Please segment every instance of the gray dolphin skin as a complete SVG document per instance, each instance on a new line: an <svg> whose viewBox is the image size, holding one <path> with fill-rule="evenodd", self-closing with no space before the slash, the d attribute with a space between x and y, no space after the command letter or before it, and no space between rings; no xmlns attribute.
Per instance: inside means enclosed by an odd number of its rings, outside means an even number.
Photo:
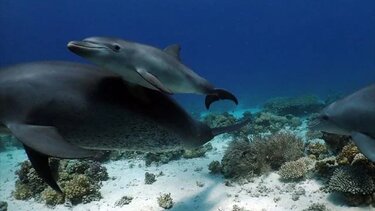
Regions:
<svg viewBox="0 0 375 211"><path fill-rule="evenodd" d="M163 50L148 45L122 40L123 39L104 37L92 37L79 41L72 41L68 43L68 48L76 54L87 59L97 65L101 67L119 74L123 76L124 80L152 89L161 91L161 92L170 94L177 93L185 93L206 94L205 103L207 110L212 102L223 99L228 99L238 104L237 98L229 92L223 89L217 89L205 79L201 77L181 62L180 57L180 46L176 44L168 46Z"/></svg>
<svg viewBox="0 0 375 211"><path fill-rule="evenodd" d="M216 128L210 128L205 124L193 119L171 98L163 93L139 86L130 86L119 75L88 65L64 62L38 62L16 65L0 69L0 120L10 131L13 135L23 143L26 152L35 170L44 181L56 191L62 192L51 174L48 158L53 157L72 159L87 158L95 157L100 150L111 150L115 149L149 151L162 151L197 147L207 142L219 134L236 130L248 123L248 120L226 127Z"/></svg>
<svg viewBox="0 0 375 211"><path fill-rule="evenodd" d="M346 97L331 104L322 110L316 121L311 124L311 129L319 130L331 133L343 135L350 135L359 149L367 158L373 162L375 162L375 84L373 84L356 92Z"/></svg>

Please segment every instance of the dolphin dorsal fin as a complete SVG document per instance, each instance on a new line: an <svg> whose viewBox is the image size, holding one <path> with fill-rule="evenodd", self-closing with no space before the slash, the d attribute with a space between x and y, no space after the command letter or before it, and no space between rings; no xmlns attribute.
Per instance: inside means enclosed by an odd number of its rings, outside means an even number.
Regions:
<svg viewBox="0 0 375 211"><path fill-rule="evenodd" d="M174 44L167 46L164 50L164 52L174 57L178 60L181 61L180 56L180 52L181 48L179 44Z"/></svg>

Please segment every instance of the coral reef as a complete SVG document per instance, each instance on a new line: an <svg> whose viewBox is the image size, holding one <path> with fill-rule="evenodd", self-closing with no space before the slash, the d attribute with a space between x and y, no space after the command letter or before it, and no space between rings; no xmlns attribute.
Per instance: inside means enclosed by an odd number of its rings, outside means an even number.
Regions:
<svg viewBox="0 0 375 211"><path fill-rule="evenodd" d="M149 166L153 163L156 163L157 165L164 164L165 164L173 160L177 160L180 159L184 152L184 150L173 150L175 151L171 151L156 153L152 153L150 152L146 154L144 158L146 167L147 166Z"/></svg>
<svg viewBox="0 0 375 211"><path fill-rule="evenodd" d="M286 115L291 114L295 116L302 116L320 111L323 107L324 103L320 101L318 97L311 95L304 95L306 96L292 97L281 97L272 99L265 103L263 107L264 111L273 113L279 115Z"/></svg>
<svg viewBox="0 0 375 211"><path fill-rule="evenodd" d="M188 159L200 157L204 157L206 152L212 150L213 148L211 143L208 143L204 145L195 149L190 149L192 150L187 149L183 151L182 157Z"/></svg>
<svg viewBox="0 0 375 211"><path fill-rule="evenodd" d="M16 175L18 176L18 180L17 180L15 185L16 189L12 193L15 199L22 200L26 200L32 198L32 197L37 195L38 196L47 186L40 177L39 177L29 161L24 161L26 162L21 163L20 167L21 168L16 171Z"/></svg>
<svg viewBox="0 0 375 211"><path fill-rule="evenodd" d="M289 132L280 132L270 136L262 137L257 137L253 140L261 144L258 147L262 154L266 155L266 160L270 165L272 169L277 170L284 163L288 161L292 161L298 159L304 155L304 143L302 139L293 134Z"/></svg>
<svg viewBox="0 0 375 211"><path fill-rule="evenodd" d="M325 143L318 142L314 140L309 142L306 147L306 151L308 155L313 155L317 158L319 159L323 159L328 153L328 151L327 147Z"/></svg>
<svg viewBox="0 0 375 211"><path fill-rule="evenodd" d="M350 136L346 136L342 135L333 134L322 132L322 138L325 142L328 147L328 149L334 153L338 153L344 146L351 142L350 140Z"/></svg>
<svg viewBox="0 0 375 211"><path fill-rule="evenodd" d="M123 196L122 198L117 201L116 200L115 206L117 206L121 207L125 205L127 205L131 203L133 199L133 197L129 196Z"/></svg>
<svg viewBox="0 0 375 211"><path fill-rule="evenodd" d="M112 150L110 151L103 151L101 155L96 157L96 160L101 162L114 161L124 159L130 159L143 158L145 154L144 152L138 151L126 151L116 150Z"/></svg>
<svg viewBox="0 0 375 211"><path fill-rule="evenodd" d="M0 201L0 211L7 211L8 207L8 203L4 201Z"/></svg>
<svg viewBox="0 0 375 211"><path fill-rule="evenodd" d="M233 141L229 146L225 153L221 163L222 165L222 172L225 177L236 179L247 178L265 173L271 169L277 170L284 162L295 160L303 156L304 145L302 139L301 139L290 133L277 133L273 135L261 137L259 135L249 142L242 140Z"/></svg>
<svg viewBox="0 0 375 211"><path fill-rule="evenodd" d="M320 176L327 177L331 176L334 170L337 166L336 159L336 157L332 156L318 161L315 164L315 168L314 166L315 172L317 172Z"/></svg>
<svg viewBox="0 0 375 211"><path fill-rule="evenodd" d="M30 162L26 161L22 163L20 169L15 172L19 179L16 182L16 188L13 192L13 195L16 199L23 200L34 198L38 201L40 200L44 202L48 205L55 205L64 203L67 198L72 204L85 203L95 200L99 200L101 196L99 191L101 182L108 179L108 175L105 167L101 166L97 161L86 161L66 160L50 159L51 168L59 183L64 193L64 195L57 193L45 184L39 177L31 166Z"/></svg>
<svg viewBox="0 0 375 211"><path fill-rule="evenodd" d="M224 155L221 162L222 164L222 173L226 178L239 179L250 177L261 174L268 171L270 168L266 161L264 156L259 158L257 148L257 144L253 142L249 142L242 140L238 140L232 142L229 146Z"/></svg>
<svg viewBox="0 0 375 211"><path fill-rule="evenodd" d="M308 164L306 161L306 159L301 158L295 161L290 161L283 164L280 168L278 172L278 173L280 176L281 180L290 181L298 180L299 179L304 178L308 171Z"/></svg>
<svg viewBox="0 0 375 211"><path fill-rule="evenodd" d="M314 203L312 204L308 207L309 208L302 210L305 211L330 211L326 206L326 205L319 203Z"/></svg>
<svg viewBox="0 0 375 211"><path fill-rule="evenodd" d="M210 173L215 174L221 173L222 169L222 167L219 161L213 161L209 164L208 168L210 172Z"/></svg>
<svg viewBox="0 0 375 211"><path fill-rule="evenodd" d="M145 175L145 180L144 178L145 184L151 184L155 182L156 182L156 178L155 174L150 173L146 172Z"/></svg>
<svg viewBox="0 0 375 211"><path fill-rule="evenodd" d="M356 205L364 203L365 199L371 199L373 194L375 190L375 186L373 177L367 173L365 169L359 166L343 166L336 169L333 174L329 182L328 188L330 191L343 193L347 200L350 205Z"/></svg>
<svg viewBox="0 0 375 211"><path fill-rule="evenodd" d="M265 133L269 132L273 133L285 128L286 127L294 128L298 127L302 123L300 119L291 115L283 116L278 116L274 114L267 112L260 112L255 115L254 119L250 125L250 129L251 133L256 134L261 133Z"/></svg>
<svg viewBox="0 0 375 211"><path fill-rule="evenodd" d="M204 157L206 152L212 150L212 144L208 143L204 145L195 149L187 150L175 150L163 152L153 153L151 152L147 153L144 157L145 163L146 166L150 166L152 163L156 163L156 165L165 164L173 160L177 160L181 158L182 157L188 159L200 157Z"/></svg>
<svg viewBox="0 0 375 211"><path fill-rule="evenodd" d="M157 199L159 206L165 209L169 209L173 207L174 203L170 193L166 194L164 194L159 196Z"/></svg>
<svg viewBox="0 0 375 211"><path fill-rule="evenodd" d="M221 127L230 125L234 124L237 120L236 119L233 115L226 112L219 114L209 114L204 117L203 120L208 126L212 128L217 127ZM250 125L248 124L240 129L240 130L229 133L232 135L238 136L246 138L249 134L250 130ZM251 113L252 112L244 112L242 118L237 121L241 121L245 119L250 119L252 122L253 117Z"/></svg>
<svg viewBox="0 0 375 211"><path fill-rule="evenodd" d="M337 155L336 159L338 164L343 165L349 164L353 162L353 158L354 159L356 155L360 153L356 145L352 143L350 143L342 148L341 152Z"/></svg>
<svg viewBox="0 0 375 211"><path fill-rule="evenodd" d="M101 197L99 190L98 192L98 187L94 187L97 185L91 183L89 178L85 175L79 174L77 174L71 177L73 178L64 184L63 190L65 194L65 197L70 200L73 204L77 204L82 202L86 203L95 200L99 200Z"/></svg>
<svg viewBox="0 0 375 211"><path fill-rule="evenodd" d="M221 127L231 125L235 123L236 122L236 118L232 115L226 112L225 112L221 114L209 114L204 117L203 120L208 126L212 128L217 127Z"/></svg>
<svg viewBox="0 0 375 211"><path fill-rule="evenodd" d="M41 194L41 198L47 205L54 206L58 204L63 204L65 200L64 196L59 193L58 193L51 188L49 187L48 187L42 191Z"/></svg>

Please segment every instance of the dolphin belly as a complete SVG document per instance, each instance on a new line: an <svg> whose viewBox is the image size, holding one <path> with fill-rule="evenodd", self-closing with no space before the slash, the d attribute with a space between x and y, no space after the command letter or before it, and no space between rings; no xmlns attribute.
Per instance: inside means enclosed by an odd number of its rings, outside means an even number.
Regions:
<svg viewBox="0 0 375 211"><path fill-rule="evenodd" d="M66 141L86 149L105 150L125 150L148 151L156 152L161 151L165 151L183 148L182 141L184 139L181 135L159 123L148 118L123 108L107 105L102 105L89 110L90 116L85 117L84 121L79 121L75 124L69 123L57 123L56 126Z"/></svg>

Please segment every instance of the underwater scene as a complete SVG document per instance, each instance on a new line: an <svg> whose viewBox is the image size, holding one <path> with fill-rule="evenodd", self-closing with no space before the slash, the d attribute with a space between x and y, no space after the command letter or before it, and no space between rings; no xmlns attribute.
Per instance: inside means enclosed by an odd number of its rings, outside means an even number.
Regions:
<svg viewBox="0 0 375 211"><path fill-rule="evenodd" d="M287 1L265 0L239 0L235 1L215 0L156 1L150 0L96 0L56 1L0 0L0 211L60 210L105 211L109 210L144 211L172 210L177 211L264 211L293 210L298 211L375 210L375 1L371 0L293 0Z"/></svg>

